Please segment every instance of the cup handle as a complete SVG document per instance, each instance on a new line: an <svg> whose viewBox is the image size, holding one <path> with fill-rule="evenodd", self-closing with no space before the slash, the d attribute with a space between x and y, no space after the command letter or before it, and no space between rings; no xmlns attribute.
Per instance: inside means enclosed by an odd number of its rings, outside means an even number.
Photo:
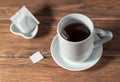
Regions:
<svg viewBox="0 0 120 82"><path fill-rule="evenodd" d="M101 39L96 41L95 43L94 41L94 46L95 48L111 40L113 36L112 32L108 31L105 31L99 28L95 28L95 34L97 34L100 38L101 36Z"/></svg>

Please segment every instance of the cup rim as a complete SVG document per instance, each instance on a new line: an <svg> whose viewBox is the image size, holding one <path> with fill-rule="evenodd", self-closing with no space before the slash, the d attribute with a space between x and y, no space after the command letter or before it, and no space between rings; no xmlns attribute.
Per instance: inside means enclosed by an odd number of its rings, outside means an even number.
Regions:
<svg viewBox="0 0 120 82"><path fill-rule="evenodd" d="M91 32L90 35L85 39L81 41L74 42L64 39L61 35L59 31L60 24L63 20L69 16L74 15L80 15L85 17L91 22L93 29L94 29L94 27L92 20L87 16L83 14L79 13L71 13L73 14L69 14L60 19L59 23L58 21L57 30L57 35L61 37L64 41L74 44L82 43L86 41L91 37L92 37L93 33L94 33L94 30L93 30L92 34Z"/></svg>

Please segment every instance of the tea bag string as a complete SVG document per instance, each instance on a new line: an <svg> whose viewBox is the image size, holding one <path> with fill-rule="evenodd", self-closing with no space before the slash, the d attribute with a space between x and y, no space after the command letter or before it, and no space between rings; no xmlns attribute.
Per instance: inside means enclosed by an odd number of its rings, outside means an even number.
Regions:
<svg viewBox="0 0 120 82"><path fill-rule="evenodd" d="M51 50L46 51L40 53L44 54L42 55L46 55L51 53ZM56 43L53 49L52 50L52 51L55 50L56 47L58 43L58 38L56 42Z"/></svg>
<svg viewBox="0 0 120 82"><path fill-rule="evenodd" d="M41 53L44 55L49 54L50 54L51 51L49 50Z"/></svg>
<svg viewBox="0 0 120 82"><path fill-rule="evenodd" d="M60 34L62 35L64 39L68 40L70 37L66 32L67 31L64 31ZM50 51L42 52L43 55L50 54L51 51L49 50ZM58 38L57 41L55 42L57 42L52 50L53 51L56 47L58 43Z"/></svg>

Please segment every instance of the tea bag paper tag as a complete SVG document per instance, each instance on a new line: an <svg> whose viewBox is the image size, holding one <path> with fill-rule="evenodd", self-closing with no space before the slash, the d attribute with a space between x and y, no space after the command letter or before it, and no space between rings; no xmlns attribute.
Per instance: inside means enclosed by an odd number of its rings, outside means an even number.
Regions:
<svg viewBox="0 0 120 82"><path fill-rule="evenodd" d="M36 26L38 23L39 25L39 22L31 13L25 6L23 7L10 18L11 21L17 26L20 31L24 33L28 33L33 30Z"/></svg>
<svg viewBox="0 0 120 82"><path fill-rule="evenodd" d="M44 58L40 52L38 51L35 53L31 56L30 55L30 59L33 63L37 63L38 62Z"/></svg>

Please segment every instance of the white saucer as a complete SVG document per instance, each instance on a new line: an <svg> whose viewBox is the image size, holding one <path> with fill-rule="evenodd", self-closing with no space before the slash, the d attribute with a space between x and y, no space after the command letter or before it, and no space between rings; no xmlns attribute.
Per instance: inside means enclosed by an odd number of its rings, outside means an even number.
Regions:
<svg viewBox="0 0 120 82"><path fill-rule="evenodd" d="M91 67L96 64L101 57L102 55L103 50L103 46L102 45L94 49L90 57L86 60L82 62L73 62L69 60L69 61L63 57L62 56L59 51L58 39L57 35L56 35L53 40L51 44L51 54L55 62L60 66L65 69L72 71L80 71L85 70ZM96 34L95 36L95 40L98 40L99 38Z"/></svg>
<svg viewBox="0 0 120 82"><path fill-rule="evenodd" d="M27 39L31 39L35 37L38 31L38 25L36 25L35 29L28 33L22 33L13 22L10 26L10 31L14 34L19 35Z"/></svg>

